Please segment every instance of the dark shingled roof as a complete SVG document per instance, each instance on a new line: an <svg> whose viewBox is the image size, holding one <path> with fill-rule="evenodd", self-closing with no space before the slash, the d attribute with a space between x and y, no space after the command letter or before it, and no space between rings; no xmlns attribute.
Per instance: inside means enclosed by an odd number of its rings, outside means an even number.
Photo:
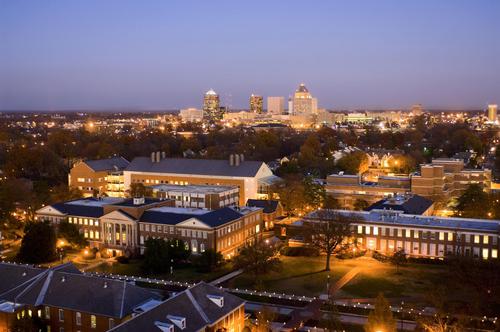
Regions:
<svg viewBox="0 0 500 332"><path fill-rule="evenodd" d="M82 161L88 166L95 171L122 171L131 163L122 157L113 157L113 158L94 160L90 160Z"/></svg>
<svg viewBox="0 0 500 332"><path fill-rule="evenodd" d="M141 288L126 282L117 280L85 275L80 272L76 273L70 271L76 270L70 266L65 265L49 269L37 269L38 274L31 277L29 281L23 281L28 277L18 273L3 273L13 269L11 264L0 263L0 275L2 275L2 284L14 286L11 290L0 295L0 301L4 300L33 306L44 305L62 308L116 318L122 318L132 313L133 309L148 300L160 298L157 294L147 289ZM30 273L32 268L24 266L18 272L24 269ZM15 284L20 284L16 289Z"/></svg>
<svg viewBox="0 0 500 332"><path fill-rule="evenodd" d="M420 215L426 212L432 205L433 201L421 196L417 195L413 195L410 197L400 197L384 199L377 202L368 207L365 211L378 210L392 210L401 211L406 214Z"/></svg>
<svg viewBox="0 0 500 332"><path fill-rule="evenodd" d="M155 324L157 323L172 324L174 327L174 332L194 332L204 330L209 326L211 326L221 318L244 304L243 300L214 286L202 282L178 294L167 300L150 310L140 314L110 330L114 332L139 331L161 331ZM166 316L170 315L184 318L187 326L182 330L178 327ZM220 307L209 299L208 295L219 296L223 298L223 306Z"/></svg>
<svg viewBox="0 0 500 332"><path fill-rule="evenodd" d="M60 212L69 215L86 217L95 218L100 218L104 214L104 210L102 206L93 206L74 204L66 204L70 202L63 202L61 203L56 203L51 206Z"/></svg>
<svg viewBox="0 0 500 332"><path fill-rule="evenodd" d="M185 174L219 176L250 177L254 177L257 173L264 163L260 161L244 161L238 166L231 166L228 160L194 159L172 158L166 158L157 163L153 163L149 157L136 157L132 161L125 171L130 171L158 173Z"/></svg>
<svg viewBox="0 0 500 332"><path fill-rule="evenodd" d="M228 207L218 209L202 214L179 213L171 212L166 212L151 210L145 211L141 217L140 221L142 222L175 225L191 218L195 218L201 221L211 227L216 227L240 218L244 215Z"/></svg>
<svg viewBox="0 0 500 332"><path fill-rule="evenodd" d="M275 200L253 199L248 199L247 202L247 206L252 207L264 208L263 209L263 213L272 213L276 212L277 206L278 208L279 201Z"/></svg>

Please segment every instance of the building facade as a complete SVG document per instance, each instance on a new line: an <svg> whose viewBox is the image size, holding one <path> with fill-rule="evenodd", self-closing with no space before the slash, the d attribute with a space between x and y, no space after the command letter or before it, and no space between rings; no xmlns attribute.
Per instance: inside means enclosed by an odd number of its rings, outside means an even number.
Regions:
<svg viewBox="0 0 500 332"><path fill-rule="evenodd" d="M350 218L354 239L360 247L390 255L396 251L404 250L405 254L412 257L433 258L441 259L448 255L460 255L477 258L488 259L498 259L500 228L500 220L471 219L428 216L406 214L399 211L382 210L360 211L335 210L334 213L338 213ZM322 214L315 211L305 217L303 222L327 222Z"/></svg>
<svg viewBox="0 0 500 332"><path fill-rule="evenodd" d="M267 97L267 113L273 115L280 115L284 113L284 108L285 102L284 97L274 96L269 96L271 97Z"/></svg>
<svg viewBox="0 0 500 332"><path fill-rule="evenodd" d="M73 165L68 176L68 181L69 187L79 189L85 197L92 196L96 194L105 194L112 197L123 197L124 193L124 187L123 170L130 164L127 160L121 157L115 157L106 159L81 161Z"/></svg>
<svg viewBox="0 0 500 332"><path fill-rule="evenodd" d="M245 160L243 155L232 155L226 160L197 159L175 158L161 158L158 152L154 158L138 157L134 159L124 172L124 183L126 189L130 188L130 185L134 183L141 183L147 186L163 184L186 185L201 185L234 186L239 188L239 205L244 206L247 200L251 198L262 198L259 196L267 194L259 191L268 179L274 176L272 172L264 162L256 161L249 161Z"/></svg>
<svg viewBox="0 0 500 332"><path fill-rule="evenodd" d="M491 104L489 105L488 106L488 121L492 122L493 123L497 123L497 119L498 107L496 104Z"/></svg>
<svg viewBox="0 0 500 332"><path fill-rule="evenodd" d="M258 114L262 114L263 110L263 97L261 96L252 94L250 97L249 103L250 107L250 112Z"/></svg>
<svg viewBox="0 0 500 332"><path fill-rule="evenodd" d="M170 199L175 201L175 207L181 207L200 208L212 210L228 206L235 206L239 205L239 191L237 187L231 186L189 185L177 185L162 184L151 186L154 197L164 199Z"/></svg>
<svg viewBox="0 0 500 332"><path fill-rule="evenodd" d="M204 94L203 105L203 110L205 118L212 121L219 121L223 118L223 113L220 107L220 102L219 95L213 90L211 89Z"/></svg>
<svg viewBox="0 0 500 332"><path fill-rule="evenodd" d="M203 121L204 116L204 112L202 109L192 108L189 108L185 109L181 109L179 115L180 116L182 121L185 122L199 122Z"/></svg>

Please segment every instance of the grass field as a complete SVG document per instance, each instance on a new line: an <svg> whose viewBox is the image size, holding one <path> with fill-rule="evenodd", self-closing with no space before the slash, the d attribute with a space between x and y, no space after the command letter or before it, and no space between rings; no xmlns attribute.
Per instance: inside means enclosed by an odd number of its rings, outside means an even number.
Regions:
<svg viewBox="0 0 500 332"><path fill-rule="evenodd" d="M333 284L354 267L361 267L361 272L336 294L337 298L368 298L376 297L379 292L383 292L386 297L420 297L427 292L431 292L435 284L443 275L445 271L444 267L436 265L410 264L400 268L400 273L397 273L396 268L389 263L383 263L370 257L364 257L342 260L332 259L332 271L328 273L324 271L324 257L290 257L282 256L282 271L271 273L262 277L262 284L259 288L282 293L311 296L316 296L326 293L327 274L331 274L330 283ZM226 286L242 288L254 288L251 276L247 274L243 274L229 282Z"/></svg>
<svg viewBox="0 0 500 332"><path fill-rule="evenodd" d="M91 272L95 272L111 274L116 274L134 276L140 276L160 279L180 281L191 282L206 281L210 281L230 272L231 268L230 264L226 264L215 271L208 273L199 273L194 267L190 266L174 268L173 274L168 273L153 275L145 275L141 268L141 260L130 260L129 264L121 264L117 262L112 263L104 263L88 271Z"/></svg>

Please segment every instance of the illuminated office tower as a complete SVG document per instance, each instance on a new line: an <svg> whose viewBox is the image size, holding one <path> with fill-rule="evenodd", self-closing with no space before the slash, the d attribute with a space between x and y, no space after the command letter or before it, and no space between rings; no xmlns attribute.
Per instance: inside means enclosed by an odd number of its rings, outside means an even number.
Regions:
<svg viewBox="0 0 500 332"><path fill-rule="evenodd" d="M250 97L250 112L261 114L263 111L263 97L261 96L252 94Z"/></svg>
<svg viewBox="0 0 500 332"><path fill-rule="evenodd" d="M209 120L216 121L221 120L223 115L220 108L220 101L219 96L214 90L210 89L210 90L206 92L204 96L203 107L204 114L205 118Z"/></svg>
<svg viewBox="0 0 500 332"><path fill-rule="evenodd" d="M267 100L267 112L270 114L275 114L280 115L278 114L283 114L284 110L284 97L268 97Z"/></svg>
<svg viewBox="0 0 500 332"><path fill-rule="evenodd" d="M488 120L491 122L496 122L497 120L497 115L498 105L494 104L490 104L489 106L488 104Z"/></svg>
<svg viewBox="0 0 500 332"><path fill-rule="evenodd" d="M308 90L302 82L295 92L293 97L289 101L289 113L295 115L306 115L317 114L317 99L312 97Z"/></svg>

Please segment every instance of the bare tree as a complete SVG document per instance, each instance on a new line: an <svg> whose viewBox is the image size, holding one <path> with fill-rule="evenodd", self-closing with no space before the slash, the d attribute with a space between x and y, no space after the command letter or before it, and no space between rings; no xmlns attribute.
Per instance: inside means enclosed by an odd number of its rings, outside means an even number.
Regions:
<svg viewBox="0 0 500 332"><path fill-rule="evenodd" d="M353 218L349 215L342 214L337 211L328 209L323 209L315 211L316 217L315 219L305 222L307 237L310 245L325 253L326 257L325 271L330 271L330 262L332 254L339 249L345 244L345 240L352 235L351 225Z"/></svg>

